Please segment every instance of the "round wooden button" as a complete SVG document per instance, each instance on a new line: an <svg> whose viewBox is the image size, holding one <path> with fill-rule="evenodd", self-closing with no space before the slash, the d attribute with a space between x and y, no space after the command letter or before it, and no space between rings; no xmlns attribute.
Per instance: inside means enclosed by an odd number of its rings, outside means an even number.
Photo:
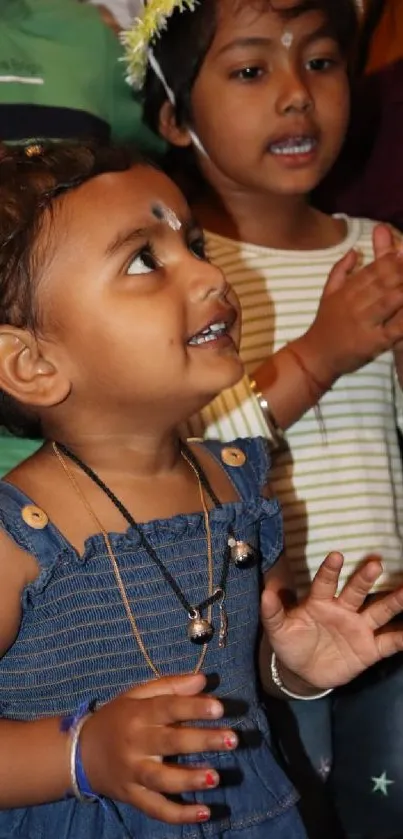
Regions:
<svg viewBox="0 0 403 839"><path fill-rule="evenodd" d="M44 529L47 525L49 520L47 514L40 508L34 505L27 505L22 508L21 513L22 518L27 525L34 529Z"/></svg>
<svg viewBox="0 0 403 839"><path fill-rule="evenodd" d="M246 456L244 452L238 448L234 447L224 447L221 452L221 458L224 463L229 466L236 467L240 467L244 465L246 461Z"/></svg>

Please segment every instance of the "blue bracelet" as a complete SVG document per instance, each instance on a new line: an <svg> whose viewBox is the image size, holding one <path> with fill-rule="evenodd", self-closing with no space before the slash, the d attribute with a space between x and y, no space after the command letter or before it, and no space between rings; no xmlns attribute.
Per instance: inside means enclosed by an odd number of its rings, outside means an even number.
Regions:
<svg viewBox="0 0 403 839"><path fill-rule="evenodd" d="M74 796L81 802L95 802L101 799L92 789L83 766L79 741L80 734L83 726L89 717L95 710L96 702L93 700L82 703L75 715L63 718L60 727L62 731L71 733L70 770L71 787Z"/></svg>

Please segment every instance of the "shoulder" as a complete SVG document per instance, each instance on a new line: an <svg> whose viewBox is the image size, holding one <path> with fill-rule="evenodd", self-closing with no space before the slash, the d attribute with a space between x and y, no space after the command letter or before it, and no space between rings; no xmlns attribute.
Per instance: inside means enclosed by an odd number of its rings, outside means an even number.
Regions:
<svg viewBox="0 0 403 839"><path fill-rule="evenodd" d="M391 230L395 240L396 244L401 244L403 236L401 232L391 225L379 220L370 219L365 217L355 217L345 216L348 228L347 238L345 244L362 252L365 261L374 259L373 242L373 237L374 229L379 225L387 225Z"/></svg>
<svg viewBox="0 0 403 839"><path fill-rule="evenodd" d="M7 651L14 641L18 633L21 620L22 608L22 596L25 588L37 578L40 572L39 567L34 557L18 546L2 526L0 521L0 573L1 577L0 598L0 657Z"/></svg>
<svg viewBox="0 0 403 839"><path fill-rule="evenodd" d="M236 480L236 474L245 479L257 489L261 489L266 486L270 467L270 456L268 440L261 437L254 438L236 438L229 442L223 443L217 440L205 440L201 445L212 453L231 477Z"/></svg>

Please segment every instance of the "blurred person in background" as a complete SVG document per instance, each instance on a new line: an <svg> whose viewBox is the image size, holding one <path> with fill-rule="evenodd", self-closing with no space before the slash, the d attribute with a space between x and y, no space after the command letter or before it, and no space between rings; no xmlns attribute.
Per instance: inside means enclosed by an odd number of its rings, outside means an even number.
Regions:
<svg viewBox="0 0 403 839"><path fill-rule="evenodd" d="M327 212L343 212L353 215L385 220L403 231L403 0L364 0L364 13L360 46L357 65L358 75L353 91L352 121L343 151L333 170L321 185L316 194L315 200L318 206Z"/></svg>
<svg viewBox="0 0 403 839"><path fill-rule="evenodd" d="M76 0L0 0L0 138L6 142L28 142L39 139L70 139L93 138L107 140L111 136L114 140L134 143L145 151L155 151L158 147L151 133L143 126L140 107L124 78L124 67L121 62L122 48L111 26L106 26L98 9Z"/></svg>

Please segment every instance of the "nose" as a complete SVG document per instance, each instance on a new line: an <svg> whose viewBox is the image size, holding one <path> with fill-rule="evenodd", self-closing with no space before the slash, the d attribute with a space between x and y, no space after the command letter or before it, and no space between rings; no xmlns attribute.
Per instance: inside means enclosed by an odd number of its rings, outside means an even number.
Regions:
<svg viewBox="0 0 403 839"><path fill-rule="evenodd" d="M277 111L281 115L310 112L313 108L313 100L309 89L301 75L296 69L290 67L282 72L281 86L279 84L279 93L277 101Z"/></svg>
<svg viewBox="0 0 403 839"><path fill-rule="evenodd" d="M201 260L194 260L193 269L189 284L190 302L198 303L211 298L225 298L230 291L230 287L222 271L217 267L207 261Z"/></svg>

